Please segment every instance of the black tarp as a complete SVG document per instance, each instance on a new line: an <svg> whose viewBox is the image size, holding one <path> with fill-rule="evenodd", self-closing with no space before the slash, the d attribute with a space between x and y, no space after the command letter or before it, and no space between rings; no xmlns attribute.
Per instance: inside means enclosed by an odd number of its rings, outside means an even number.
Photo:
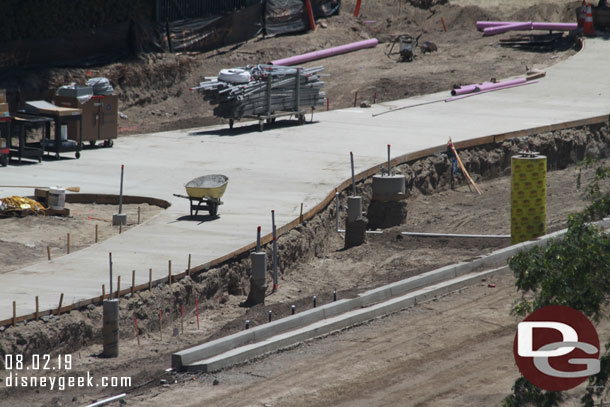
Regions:
<svg viewBox="0 0 610 407"><path fill-rule="evenodd" d="M248 40L256 36L262 32L263 22L263 11L261 3L236 11L231 14L215 16L204 18L181 20L168 23L168 30L170 49L174 52L199 51L206 51Z"/></svg>
<svg viewBox="0 0 610 407"><path fill-rule="evenodd" d="M265 32L268 34L284 34L303 31L310 26L306 18L304 0L267 0L265 10Z"/></svg>
<svg viewBox="0 0 610 407"><path fill-rule="evenodd" d="M52 67L85 67L110 63L136 54L140 52L164 52L162 32L156 24L146 21L136 22L131 20L121 23L93 29L86 32L78 32L65 35L58 38L43 40L23 40L0 43L0 70L15 68Z"/></svg>
<svg viewBox="0 0 610 407"><path fill-rule="evenodd" d="M265 30L267 34L284 34L305 31L310 28L304 0L266 0L265 13ZM341 4L341 0L310 0L314 16L314 18L322 18L331 16L339 11Z"/></svg>
<svg viewBox="0 0 610 407"><path fill-rule="evenodd" d="M86 66L114 61L129 55L130 49L129 45L130 27L129 21L99 28L88 32L79 32L57 38L44 40L20 40L0 43L0 68L21 67L56 66Z"/></svg>
<svg viewBox="0 0 610 407"><path fill-rule="evenodd" d="M333 15L339 11L341 6L341 0L311 0L313 12L316 19L319 18L329 17L329 16Z"/></svg>

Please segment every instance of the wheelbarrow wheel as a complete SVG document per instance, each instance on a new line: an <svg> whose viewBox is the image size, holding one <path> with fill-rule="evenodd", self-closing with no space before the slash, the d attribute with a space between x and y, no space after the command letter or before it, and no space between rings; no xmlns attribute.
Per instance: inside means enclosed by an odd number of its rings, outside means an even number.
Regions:
<svg viewBox="0 0 610 407"><path fill-rule="evenodd" d="M218 208L218 204L214 202L210 202L208 203L209 209L209 213L211 217L215 217L217 216Z"/></svg>

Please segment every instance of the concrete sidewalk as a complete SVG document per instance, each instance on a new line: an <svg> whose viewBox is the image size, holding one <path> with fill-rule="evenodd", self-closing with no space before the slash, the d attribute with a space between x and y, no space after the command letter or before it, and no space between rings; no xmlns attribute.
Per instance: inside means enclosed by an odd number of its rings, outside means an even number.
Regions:
<svg viewBox="0 0 610 407"><path fill-rule="evenodd" d="M125 164L125 194L162 198L172 203L171 207L148 222L125 233L70 255L0 275L0 320L12 317L12 300L17 302L18 315L34 312L34 296L40 296L40 310L57 307L60 292L65 293L64 304L101 295L101 284L108 284L108 251L113 253L115 275L121 274L123 282L131 282L131 270L136 269L136 284L148 282L148 268L152 268L154 279L167 276L167 261L171 258L174 275L185 269L189 252L193 255L192 265L205 263L240 248L254 240L257 225L262 225L264 234L271 232L270 210L275 209L278 226L298 217L301 201L306 211L318 203L341 182L350 177L349 152L354 152L357 173L386 160L386 144L391 144L393 156L445 144L449 136L457 141L609 114L610 78L603 69L610 63L610 43L602 39L587 40L585 51L547 70L547 77L536 84L489 93L448 103L442 102L400 111L373 118L372 114L394 107L446 98L448 92L376 105L370 109L355 108L314 114L315 122L304 126L277 126L259 134L255 126L228 131L228 126L160 133L120 138L112 149L84 151L80 160L65 160L37 165L0 168L1 178L16 184L49 185L79 185L84 193L118 193L120 165ZM230 180L219 211L220 219L204 223L183 219L188 213L188 201L173 197L171 193L184 193L183 184L194 177L210 173L224 173ZM0 189L0 196L23 194L23 190Z"/></svg>

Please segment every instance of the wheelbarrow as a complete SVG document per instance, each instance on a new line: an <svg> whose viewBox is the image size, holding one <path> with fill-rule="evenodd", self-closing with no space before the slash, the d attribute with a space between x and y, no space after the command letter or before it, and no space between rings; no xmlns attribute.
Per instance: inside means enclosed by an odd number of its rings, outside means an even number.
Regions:
<svg viewBox="0 0 610 407"><path fill-rule="evenodd" d="M185 186L187 195L172 194L177 197L188 199L190 203L190 218L198 215L199 210L207 210L212 217L216 217L218 212L218 207L224 203L220 200L226 189L228 182L228 177L220 174L212 174L196 178L188 182Z"/></svg>

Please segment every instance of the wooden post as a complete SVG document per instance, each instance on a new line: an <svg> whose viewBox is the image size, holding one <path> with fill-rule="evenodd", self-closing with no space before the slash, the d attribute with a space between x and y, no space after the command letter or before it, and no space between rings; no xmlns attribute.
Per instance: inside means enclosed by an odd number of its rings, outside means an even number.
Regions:
<svg viewBox="0 0 610 407"><path fill-rule="evenodd" d="M189 252L188 260L187 275L190 275L191 263L191 255Z"/></svg>
<svg viewBox="0 0 610 407"><path fill-rule="evenodd" d="M106 285L102 284L102 302L105 298L105 286Z"/></svg>
<svg viewBox="0 0 610 407"><path fill-rule="evenodd" d="M183 336L184 332L184 305L181 305L181 333Z"/></svg>
<svg viewBox="0 0 610 407"><path fill-rule="evenodd" d="M51 255L50 248L51 247L47 246L47 254L49 262L51 259Z"/></svg>
<svg viewBox="0 0 610 407"><path fill-rule="evenodd" d="M61 293L59 303L59 305L57 309L56 315L59 315L60 313L63 301L64 295L65 294Z"/></svg>
<svg viewBox="0 0 610 407"><path fill-rule="evenodd" d="M35 320L39 320L39 298L37 295L35 298Z"/></svg>
<svg viewBox="0 0 610 407"><path fill-rule="evenodd" d="M159 325L160 337L162 341L162 309L159 309Z"/></svg>
<svg viewBox="0 0 610 407"><path fill-rule="evenodd" d="M137 224L140 224L140 218L141 212L140 207L138 207L137 220Z"/></svg>
<svg viewBox="0 0 610 407"><path fill-rule="evenodd" d="M122 232L122 223L119 223L119 234L123 233Z"/></svg>
<svg viewBox="0 0 610 407"><path fill-rule="evenodd" d="M17 326L16 325L16 301L13 301L13 327Z"/></svg>
<svg viewBox="0 0 610 407"><path fill-rule="evenodd" d="M67 233L67 237L66 246L67 254L70 254L70 233Z"/></svg>
<svg viewBox="0 0 610 407"><path fill-rule="evenodd" d="M131 293L132 297L134 295L135 285L135 270L132 270L132 280Z"/></svg>
<svg viewBox="0 0 610 407"><path fill-rule="evenodd" d="M303 223L303 203L302 201L300 208L300 212L299 223Z"/></svg>
<svg viewBox="0 0 610 407"><path fill-rule="evenodd" d="M95 227L95 243L98 243L98 224L96 224Z"/></svg>
<svg viewBox="0 0 610 407"><path fill-rule="evenodd" d="M445 33L446 31L447 33L447 28L443 17L441 17L441 22Z"/></svg>
<svg viewBox="0 0 610 407"><path fill-rule="evenodd" d="M152 288L152 268L150 268L149 271L149 290L153 289Z"/></svg>
<svg viewBox="0 0 610 407"><path fill-rule="evenodd" d="M357 103L358 95L358 91L355 91L354 102L354 107L356 107Z"/></svg>
<svg viewBox="0 0 610 407"><path fill-rule="evenodd" d="M169 260L168 263L168 284L171 285L172 283L172 279L171 264L171 260Z"/></svg>
<svg viewBox="0 0 610 407"><path fill-rule="evenodd" d="M137 319L135 315L134 318L134 323L136 335L138 346L140 346L139 330L138 328Z"/></svg>
<svg viewBox="0 0 610 407"><path fill-rule="evenodd" d="M199 330L199 301L197 297L196 300L196 312L197 326L197 330Z"/></svg>
<svg viewBox="0 0 610 407"><path fill-rule="evenodd" d="M117 285L116 298L119 299L120 297L120 283L121 277L119 274L117 277Z"/></svg>

